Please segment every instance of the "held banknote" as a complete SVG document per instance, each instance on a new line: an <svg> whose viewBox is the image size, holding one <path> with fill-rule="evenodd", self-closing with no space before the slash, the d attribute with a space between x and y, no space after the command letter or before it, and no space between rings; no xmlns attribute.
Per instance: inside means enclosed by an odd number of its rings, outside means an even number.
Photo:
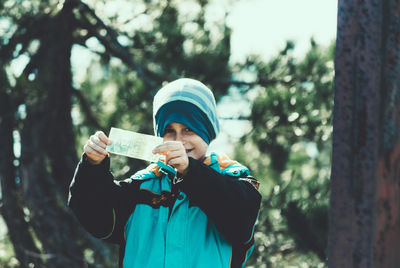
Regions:
<svg viewBox="0 0 400 268"><path fill-rule="evenodd" d="M156 162L160 159L161 155L152 153L152 149L158 145L163 143L163 138L139 133L112 127L109 134L109 139L111 140L111 144L106 147L106 150L112 153L129 157L135 158L152 162Z"/></svg>

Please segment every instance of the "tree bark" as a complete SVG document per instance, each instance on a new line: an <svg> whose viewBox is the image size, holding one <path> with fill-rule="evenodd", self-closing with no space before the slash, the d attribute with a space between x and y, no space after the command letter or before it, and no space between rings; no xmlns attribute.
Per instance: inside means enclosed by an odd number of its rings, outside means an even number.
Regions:
<svg viewBox="0 0 400 268"><path fill-rule="evenodd" d="M333 144L331 186L331 195L328 252L328 263L330 267L397 267L400 262L400 256L397 252L400 245L400 169L400 138L399 134L400 120L400 81L399 77L400 63L400 2L391 0L377 1L349 1L339 0L337 41L335 60L335 89L333 131Z"/></svg>
<svg viewBox="0 0 400 268"><path fill-rule="evenodd" d="M1 202L2 200L1 211L2 215L9 231L9 237L14 247L14 251L16 256L19 261L19 267L24 268L28 268L32 264L36 267L42 267L43 263L40 257L40 252L35 244L23 211L24 202L21 197L16 180L16 166L13 164L15 159L13 149L14 144L13 139L13 133L16 108L8 94L3 91L0 94L0 135L2 143L2 148L0 151L0 171L1 193Z"/></svg>
<svg viewBox="0 0 400 268"><path fill-rule="evenodd" d="M29 70L37 70L34 81L30 83L29 93L26 99L26 106L27 116L23 123L21 131L21 173L22 193L30 212L30 224L42 246L42 256L46 267L68 268L73 267L91 267L98 259L96 267L108 267L112 262L117 263L108 247L101 241L92 239L80 226L66 206L67 192L77 161L71 114L72 77L70 66L70 55L72 47L72 36L74 28L73 1L66 1L62 10L55 16L49 19L40 38L40 48L30 61L34 63L29 66ZM92 249L95 261L86 260L83 252L87 249Z"/></svg>

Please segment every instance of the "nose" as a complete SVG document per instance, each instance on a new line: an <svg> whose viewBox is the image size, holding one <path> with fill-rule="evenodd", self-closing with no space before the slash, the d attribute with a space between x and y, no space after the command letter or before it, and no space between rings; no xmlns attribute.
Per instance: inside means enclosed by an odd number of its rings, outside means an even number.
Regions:
<svg viewBox="0 0 400 268"><path fill-rule="evenodd" d="M183 143L184 145L184 135L181 134L183 133L178 132L175 137L175 141L179 141Z"/></svg>

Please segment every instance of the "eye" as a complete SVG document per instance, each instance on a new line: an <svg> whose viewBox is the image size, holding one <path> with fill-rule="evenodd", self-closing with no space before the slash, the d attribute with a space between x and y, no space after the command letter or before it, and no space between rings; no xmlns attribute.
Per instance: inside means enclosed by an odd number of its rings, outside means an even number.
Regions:
<svg viewBox="0 0 400 268"><path fill-rule="evenodd" d="M165 134L174 132L173 131L173 129L169 128L165 128L164 133Z"/></svg>
<svg viewBox="0 0 400 268"><path fill-rule="evenodd" d="M185 134L188 135L193 135L196 133L190 128L185 128L184 131Z"/></svg>

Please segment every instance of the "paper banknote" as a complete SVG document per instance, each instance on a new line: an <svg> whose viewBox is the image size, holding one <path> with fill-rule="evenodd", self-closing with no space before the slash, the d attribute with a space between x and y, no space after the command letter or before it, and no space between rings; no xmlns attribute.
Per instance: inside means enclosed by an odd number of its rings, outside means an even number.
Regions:
<svg viewBox="0 0 400 268"><path fill-rule="evenodd" d="M163 139L160 137L138 133L117 128L111 128L108 138L111 140L111 144L106 147L106 150L112 153L139 159L154 162L158 161L162 155L156 154L152 154L152 149L156 146L163 143Z"/></svg>

